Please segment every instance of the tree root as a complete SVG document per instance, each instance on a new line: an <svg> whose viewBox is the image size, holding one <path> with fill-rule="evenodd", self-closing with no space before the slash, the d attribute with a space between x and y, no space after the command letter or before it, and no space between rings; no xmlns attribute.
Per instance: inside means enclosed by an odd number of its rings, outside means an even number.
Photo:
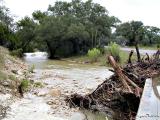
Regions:
<svg viewBox="0 0 160 120"><path fill-rule="evenodd" d="M114 75L113 75L108 79L107 79L101 84L96 88L96 90L89 94L83 96L78 94L74 94L70 96L67 96L66 101L68 104L69 102L70 107L78 107L87 109L95 111L105 112L107 115L112 116L112 119L117 120L135 120L135 117L139 106L140 100L145 82L146 79L149 78L156 77L160 72L160 52L157 52L153 57L149 57L147 54L147 59L146 59L141 60L141 62L132 63L131 60L127 65L122 68L119 66L117 64L111 55L108 58L114 70Z"/></svg>

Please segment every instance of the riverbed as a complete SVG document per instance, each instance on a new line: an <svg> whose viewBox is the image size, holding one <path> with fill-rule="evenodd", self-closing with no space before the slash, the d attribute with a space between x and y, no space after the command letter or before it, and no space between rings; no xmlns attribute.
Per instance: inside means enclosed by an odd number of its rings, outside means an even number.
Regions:
<svg viewBox="0 0 160 120"><path fill-rule="evenodd" d="M109 71L106 67L89 65L90 64L80 64L71 62L56 60L48 60L46 53L39 52L37 53L28 53L24 59L26 63L27 63L31 66L35 65L35 70L30 79L35 82L40 82L44 87L33 89L27 93L24 94L24 98L18 99L10 106L10 110L7 113L7 117L3 120L107 120L106 115L102 113L94 113L90 111L83 111L78 108L71 108L67 105L65 101L65 97L74 93L76 93L84 95L90 93L100 84L107 78L111 76L113 73Z"/></svg>

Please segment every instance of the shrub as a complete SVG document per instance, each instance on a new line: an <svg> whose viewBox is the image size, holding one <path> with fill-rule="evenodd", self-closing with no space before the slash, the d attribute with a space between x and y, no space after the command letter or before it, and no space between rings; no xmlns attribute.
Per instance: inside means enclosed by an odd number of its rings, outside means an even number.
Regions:
<svg viewBox="0 0 160 120"><path fill-rule="evenodd" d="M19 49L11 51L10 55L11 54L13 56L22 57L23 55L22 51L24 51L22 49Z"/></svg>
<svg viewBox="0 0 160 120"><path fill-rule="evenodd" d="M34 87L37 87L42 88L43 86L44 85L40 82L35 82L34 85Z"/></svg>
<svg viewBox="0 0 160 120"><path fill-rule="evenodd" d="M27 91L30 85L30 81L25 79L23 80L22 80L20 85L23 91Z"/></svg>
<svg viewBox="0 0 160 120"><path fill-rule="evenodd" d="M89 50L87 54L89 58L91 61L92 62L96 62L98 58L101 54L100 50L96 48L92 48L94 49Z"/></svg>
<svg viewBox="0 0 160 120"><path fill-rule="evenodd" d="M111 42L108 46L108 50L109 54L111 54L117 62L120 62L120 46L114 42Z"/></svg>

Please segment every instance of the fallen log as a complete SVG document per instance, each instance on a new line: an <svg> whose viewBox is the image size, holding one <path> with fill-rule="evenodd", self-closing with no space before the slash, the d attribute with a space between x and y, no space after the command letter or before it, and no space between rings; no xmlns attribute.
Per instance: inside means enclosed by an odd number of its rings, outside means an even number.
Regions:
<svg viewBox="0 0 160 120"><path fill-rule="evenodd" d="M90 110L104 112L114 120L134 120L138 109L144 85L146 78L153 77L157 76L160 72L160 60L158 55L159 53L154 57L149 57L149 59L143 60L140 61L142 62L137 62L130 64L130 63L125 66L122 68L117 64L112 56L108 57L109 61L112 66L114 70L114 75L113 75L108 79L107 79L101 84L96 88L96 90L89 94L83 96L75 93L70 96L67 96L66 101L68 104L69 102L70 107L79 107L83 109L88 109Z"/></svg>
<svg viewBox="0 0 160 120"><path fill-rule="evenodd" d="M133 93L129 85L127 84L126 79L126 78L123 74L121 69L116 63L113 57L111 56L109 56L108 59L110 63L114 69L115 72L119 78L121 80L124 87L124 88L128 89L128 92Z"/></svg>

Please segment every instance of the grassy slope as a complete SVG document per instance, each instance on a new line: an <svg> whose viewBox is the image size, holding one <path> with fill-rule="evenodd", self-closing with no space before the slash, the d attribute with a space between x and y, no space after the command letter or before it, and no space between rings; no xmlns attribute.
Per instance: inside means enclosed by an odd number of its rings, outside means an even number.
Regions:
<svg viewBox="0 0 160 120"><path fill-rule="evenodd" d="M9 51L5 48L0 46L0 92L4 93L8 93L8 92L13 94L17 94L17 92L15 92L19 89L17 89L19 84L21 83L23 79L25 79L26 74L24 74L28 72L28 66L24 64L21 60L15 57L11 56Z"/></svg>

